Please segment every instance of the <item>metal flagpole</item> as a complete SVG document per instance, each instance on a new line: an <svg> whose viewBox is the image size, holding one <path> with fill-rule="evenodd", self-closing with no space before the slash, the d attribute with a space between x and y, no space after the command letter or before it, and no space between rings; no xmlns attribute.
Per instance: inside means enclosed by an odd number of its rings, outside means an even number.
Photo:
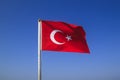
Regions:
<svg viewBox="0 0 120 80"><path fill-rule="evenodd" d="M40 20L38 20L38 80L42 80L41 75L41 64L42 60L41 62L41 56L42 44L42 29L41 31L42 27L42 21Z"/></svg>

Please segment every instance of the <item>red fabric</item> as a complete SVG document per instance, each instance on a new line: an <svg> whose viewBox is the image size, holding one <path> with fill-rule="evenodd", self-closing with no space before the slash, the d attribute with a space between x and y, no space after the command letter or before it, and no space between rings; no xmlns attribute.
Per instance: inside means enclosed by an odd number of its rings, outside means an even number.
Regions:
<svg viewBox="0 0 120 80"><path fill-rule="evenodd" d="M42 21L42 50L58 51L67 52L75 52L88 53L90 52L86 42L85 33L85 32L81 26L77 26L75 25L62 22L46 21ZM69 39L65 37L69 36ZM51 35L51 39L50 37ZM71 35L71 39L70 37ZM58 44L59 43L61 44Z"/></svg>

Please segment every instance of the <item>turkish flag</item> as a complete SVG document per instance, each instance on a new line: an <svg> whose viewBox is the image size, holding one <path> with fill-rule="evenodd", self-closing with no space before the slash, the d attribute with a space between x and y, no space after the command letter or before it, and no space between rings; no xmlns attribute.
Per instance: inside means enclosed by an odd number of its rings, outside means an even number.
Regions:
<svg viewBox="0 0 120 80"><path fill-rule="evenodd" d="M41 25L42 29L41 27L42 31L41 29L42 33L42 50L58 51L67 52L75 52L88 53L90 52L88 47L87 44L86 39L85 32L81 26L77 26L72 24L70 24L63 22L47 21L43 21L45 20L41 21Z"/></svg>

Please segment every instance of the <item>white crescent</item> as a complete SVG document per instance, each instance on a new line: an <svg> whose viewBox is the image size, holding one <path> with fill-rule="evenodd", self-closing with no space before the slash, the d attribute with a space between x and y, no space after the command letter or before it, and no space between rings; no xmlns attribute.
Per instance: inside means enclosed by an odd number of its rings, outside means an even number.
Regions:
<svg viewBox="0 0 120 80"><path fill-rule="evenodd" d="M64 33L60 30L53 30L50 35L50 38L52 42L58 45L61 45L65 43L63 41L62 43L55 40L55 37L54 37L57 32L59 32Z"/></svg>

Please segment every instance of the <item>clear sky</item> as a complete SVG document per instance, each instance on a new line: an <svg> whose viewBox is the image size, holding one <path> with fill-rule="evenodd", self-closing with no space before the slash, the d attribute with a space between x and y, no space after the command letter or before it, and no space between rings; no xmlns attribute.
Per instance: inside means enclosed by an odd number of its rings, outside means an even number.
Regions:
<svg viewBox="0 0 120 80"><path fill-rule="evenodd" d="M81 54L71 53L51 52L43 51L42 54L42 80L120 80L120 35L119 37L120 31L120 0L0 0L0 76L1 80L37 80L37 35L38 19L58 21L62 21L78 25L82 25L87 35L87 42L91 52L91 54Z"/></svg>

